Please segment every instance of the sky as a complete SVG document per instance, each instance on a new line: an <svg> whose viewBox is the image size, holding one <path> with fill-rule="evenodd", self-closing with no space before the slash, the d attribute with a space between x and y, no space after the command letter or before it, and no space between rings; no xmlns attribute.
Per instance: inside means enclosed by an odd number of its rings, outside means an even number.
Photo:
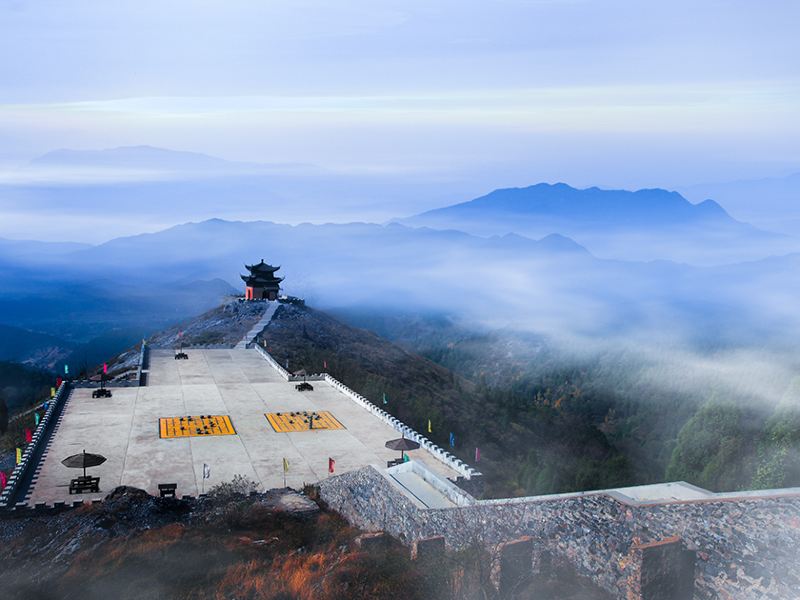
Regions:
<svg viewBox="0 0 800 600"><path fill-rule="evenodd" d="M58 148L91 149L146 145L199 152L238 161L309 164L350 176L385 174L408 180L468 181L476 193L504 186L561 180L577 186L666 187L789 174L800 166L800 37L796 33L800 2L705 1L459 0L225 1L172 1L0 0L0 170L13 170L37 156Z"/></svg>

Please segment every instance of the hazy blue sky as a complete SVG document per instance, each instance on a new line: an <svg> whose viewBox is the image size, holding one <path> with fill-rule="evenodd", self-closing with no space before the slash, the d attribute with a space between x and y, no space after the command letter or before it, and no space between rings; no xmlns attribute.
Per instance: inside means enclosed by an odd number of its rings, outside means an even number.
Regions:
<svg viewBox="0 0 800 600"><path fill-rule="evenodd" d="M486 188L559 179L578 185L667 186L792 172L800 165L799 2L508 0L480 1L460 0L224 1L0 0L0 163L13 166L54 148L96 148L144 144L203 152L237 160L311 163L339 171L453 177L481 173Z"/></svg>

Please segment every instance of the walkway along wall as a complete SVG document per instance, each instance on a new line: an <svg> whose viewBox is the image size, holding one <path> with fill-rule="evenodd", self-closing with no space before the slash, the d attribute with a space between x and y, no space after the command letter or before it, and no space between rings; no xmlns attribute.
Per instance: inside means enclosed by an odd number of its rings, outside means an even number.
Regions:
<svg viewBox="0 0 800 600"><path fill-rule="evenodd" d="M626 502L608 493L584 494L571 497L477 501L472 505L445 509L420 509L372 466L324 480L319 486L322 499L352 524L370 531L386 531L407 544L435 536L444 536L448 549L460 549L476 544L495 550L500 544L526 536L532 537L532 566L543 552L564 561L619 599L669 597L653 595L653 572L643 572L643 568L659 568L670 556L656 557L660 546L679 541L682 549L697 552L693 597L703 600L722 598L741 600L757 599L788 600L800 597L800 494L795 492L762 496L734 495L706 500L649 503Z"/></svg>

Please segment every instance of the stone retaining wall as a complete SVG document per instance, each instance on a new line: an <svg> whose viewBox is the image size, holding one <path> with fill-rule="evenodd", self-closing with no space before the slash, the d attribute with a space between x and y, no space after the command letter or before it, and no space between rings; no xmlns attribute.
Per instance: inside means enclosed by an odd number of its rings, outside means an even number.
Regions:
<svg viewBox="0 0 800 600"><path fill-rule="evenodd" d="M384 530L408 544L434 536L443 536L449 549L459 549L478 544L493 550L503 543L530 535L535 555L545 552L567 562L580 573L620 599L642 598L641 589L653 576L642 572L644 546L676 538L682 541L682 546L696 552L697 565L693 597L703 600L720 598L785 600L797 598L800 588L800 495L745 496L644 504L625 502L604 492L551 499L478 502L470 506L444 509L420 509L375 468L369 467L327 479L319 485L322 499L354 525L371 531Z"/></svg>

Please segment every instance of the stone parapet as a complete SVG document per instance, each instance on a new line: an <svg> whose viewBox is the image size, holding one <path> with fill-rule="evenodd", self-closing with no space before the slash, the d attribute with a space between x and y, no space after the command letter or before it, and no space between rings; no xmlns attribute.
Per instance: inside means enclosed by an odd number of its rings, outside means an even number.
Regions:
<svg viewBox="0 0 800 600"><path fill-rule="evenodd" d="M440 509L419 508L372 466L324 480L320 485L320 497L353 525L371 531L385 531L409 545L421 539L442 535L448 548L457 550L476 545L492 550L500 545L529 535L535 556L545 554L569 563L577 572L619 599L659 598L649 593L665 580L692 577L686 574L693 571L693 597L702 600L724 597L746 600L795 598L800 585L800 559L796 550L800 545L800 494L731 497L650 504L627 503L605 492L573 496L499 501L478 501L472 505Z"/></svg>

